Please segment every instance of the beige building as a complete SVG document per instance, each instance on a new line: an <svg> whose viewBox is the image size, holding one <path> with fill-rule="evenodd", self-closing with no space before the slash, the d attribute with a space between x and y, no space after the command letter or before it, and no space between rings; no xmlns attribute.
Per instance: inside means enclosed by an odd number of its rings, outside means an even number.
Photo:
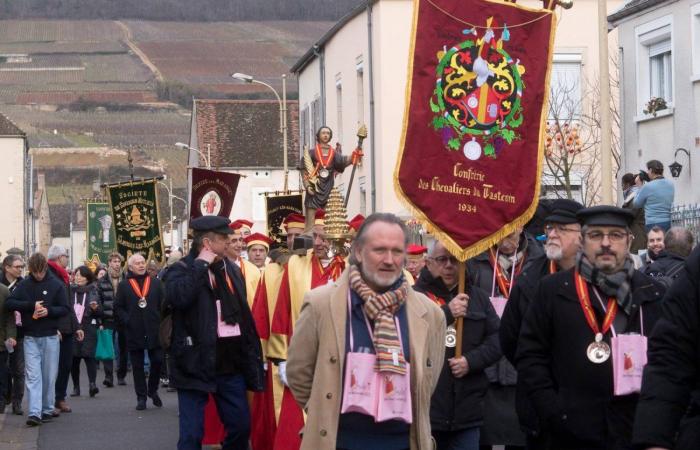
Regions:
<svg viewBox="0 0 700 450"><path fill-rule="evenodd" d="M33 218L34 240L36 246L35 250L46 255L51 244L52 240L50 210L48 200L48 196L46 191L45 176L44 172L37 172L37 187L34 192L33 213Z"/></svg>
<svg viewBox="0 0 700 450"><path fill-rule="evenodd" d="M0 165L0 186L2 190L0 197L0 211L3 211L3 220L0 229L0 250L4 256L7 249L14 247L22 248L27 252L31 250L29 241L30 235L29 229L31 221L29 195L30 189L27 175L28 171L28 146L26 134L7 118L0 113L0 154L2 154L2 165Z"/></svg>
<svg viewBox="0 0 700 450"><path fill-rule="evenodd" d="M343 144L344 154L349 155L355 147L357 139L355 135L358 125L365 123L370 135L364 145L365 155L363 166L357 170L348 207L348 216L358 213L368 214L374 211L389 211L408 217L408 212L395 196L393 185L393 174L401 138L413 5L412 0L366 0L337 23L293 66L292 72L297 74L299 83L300 145L314 146L314 132L324 123L334 130L334 139ZM559 21L555 43L554 65L552 75L552 89L564 89L569 93L573 122L579 121L582 114L591 114L591 101L597 99L591 93L598 78L597 30L596 26L597 4L596 0L575 0L574 8L566 11L557 10ZM343 193L348 184L350 170L336 180ZM611 56L616 55L616 34L609 33L609 49ZM622 0L608 1L608 11L613 10L623 4ZM528 0L519 3L528 6L542 6L540 1Z"/></svg>

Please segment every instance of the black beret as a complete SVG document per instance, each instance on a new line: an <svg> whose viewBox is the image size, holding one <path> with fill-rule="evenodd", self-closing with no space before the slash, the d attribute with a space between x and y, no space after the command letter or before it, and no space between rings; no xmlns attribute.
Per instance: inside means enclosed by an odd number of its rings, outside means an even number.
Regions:
<svg viewBox="0 0 700 450"><path fill-rule="evenodd" d="M577 211L577 218L582 225L589 225L627 227L631 226L634 220L634 215L630 210L608 205L601 205L583 209Z"/></svg>
<svg viewBox="0 0 700 450"><path fill-rule="evenodd" d="M190 223L190 228L196 232L214 232L220 234L233 234L233 230L229 229L230 220L227 218L219 216L210 215L208 216L202 216L192 220Z"/></svg>
<svg viewBox="0 0 700 450"><path fill-rule="evenodd" d="M577 216L577 212L584 208L582 204L573 200L565 199L556 199L551 203L549 215L545 218L545 222L564 224L572 224L578 222Z"/></svg>

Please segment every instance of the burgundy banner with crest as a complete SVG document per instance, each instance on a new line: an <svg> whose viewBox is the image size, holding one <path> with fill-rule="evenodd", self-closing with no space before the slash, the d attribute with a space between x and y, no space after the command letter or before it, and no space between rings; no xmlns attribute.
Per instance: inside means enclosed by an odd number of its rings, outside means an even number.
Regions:
<svg viewBox="0 0 700 450"><path fill-rule="evenodd" d="M196 168L192 168L192 184L190 204L190 220L205 215L216 215L229 218L240 178L239 174Z"/></svg>
<svg viewBox="0 0 700 450"><path fill-rule="evenodd" d="M395 186L399 197L406 201L419 219L431 225L438 237L454 255L463 260L480 253L524 223L534 214L538 198L543 154L542 144L555 24L553 10L528 8L513 3L495 0L414 0L414 18L403 133L395 175Z"/></svg>

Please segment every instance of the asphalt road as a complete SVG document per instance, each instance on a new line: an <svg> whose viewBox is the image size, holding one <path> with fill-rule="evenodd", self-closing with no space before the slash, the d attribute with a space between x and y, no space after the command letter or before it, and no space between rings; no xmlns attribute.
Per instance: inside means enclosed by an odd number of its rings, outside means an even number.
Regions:
<svg viewBox="0 0 700 450"><path fill-rule="evenodd" d="M178 414L176 393L170 393L162 388L159 392L164 404L163 408L155 408L149 398L147 411L135 411L136 399L130 371L127 377L128 386L117 386L109 389L102 386L103 372L99 369L97 380L100 391L93 399L88 396L88 379L83 365L81 380L81 397L68 397L68 402L74 412L65 414L38 428L38 450L78 450L169 449L175 449L178 437ZM23 425L26 418L7 414L5 418L5 431L15 430L23 435L22 444L3 448L36 448L30 442L32 435L36 436L34 429L30 429ZM72 379L69 383L68 395L72 390Z"/></svg>

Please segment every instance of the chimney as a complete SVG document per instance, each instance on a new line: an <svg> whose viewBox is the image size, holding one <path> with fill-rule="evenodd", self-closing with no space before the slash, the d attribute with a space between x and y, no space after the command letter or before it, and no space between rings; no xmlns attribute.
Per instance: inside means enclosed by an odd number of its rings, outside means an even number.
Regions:
<svg viewBox="0 0 700 450"><path fill-rule="evenodd" d="M42 172L37 172L37 189L40 190L45 190L46 186L45 185L45 174Z"/></svg>

